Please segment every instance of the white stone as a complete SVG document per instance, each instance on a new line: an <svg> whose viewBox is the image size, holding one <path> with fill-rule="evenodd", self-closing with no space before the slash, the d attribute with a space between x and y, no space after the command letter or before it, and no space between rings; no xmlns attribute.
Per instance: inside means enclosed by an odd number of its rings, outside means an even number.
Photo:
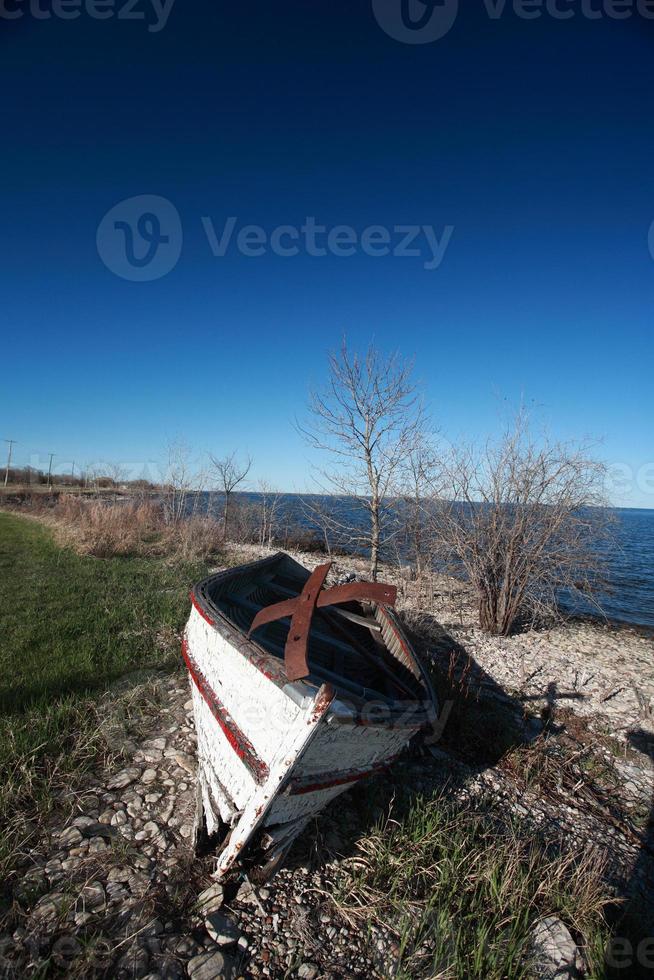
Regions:
<svg viewBox="0 0 654 980"><path fill-rule="evenodd" d="M165 738L161 737L149 739L143 743L144 748L153 749L161 751L165 750L166 746L166 742Z"/></svg>
<svg viewBox="0 0 654 980"><path fill-rule="evenodd" d="M304 980L313 980L318 975L319 969L316 965L310 962L306 962L301 964L298 970L298 976Z"/></svg>
<svg viewBox="0 0 654 980"><path fill-rule="evenodd" d="M128 767L118 773L108 781L107 786L108 789L121 789L126 787L137 780L141 774L141 770L135 767Z"/></svg>
<svg viewBox="0 0 654 980"><path fill-rule="evenodd" d="M78 844L82 841L82 833L77 827L73 826L65 830L59 837L59 841L62 846L69 848Z"/></svg>
<svg viewBox="0 0 654 980"><path fill-rule="evenodd" d="M578 968L581 963L581 955L569 931L562 921L555 916L549 916L537 922L533 929L531 938L534 974L540 980L571 980L578 976Z"/></svg>
<svg viewBox="0 0 654 980"><path fill-rule="evenodd" d="M105 893L102 885L99 881L94 881L84 886L80 893L80 901L84 910L94 910L102 907L105 903Z"/></svg>

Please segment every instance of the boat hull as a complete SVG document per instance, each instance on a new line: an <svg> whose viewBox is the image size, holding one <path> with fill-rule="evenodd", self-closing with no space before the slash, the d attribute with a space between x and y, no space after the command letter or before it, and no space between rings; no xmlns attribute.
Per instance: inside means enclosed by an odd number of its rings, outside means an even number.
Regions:
<svg viewBox="0 0 654 980"><path fill-rule="evenodd" d="M183 642L183 654L191 679L198 752L199 820L209 837L220 842L216 875L221 877L246 850L273 870L312 816L364 777L379 772L390 765L420 728L436 706L414 702L392 706L369 698L363 705L358 699L346 699L327 682L319 686L305 681L288 682L281 671L225 620L195 595Z"/></svg>

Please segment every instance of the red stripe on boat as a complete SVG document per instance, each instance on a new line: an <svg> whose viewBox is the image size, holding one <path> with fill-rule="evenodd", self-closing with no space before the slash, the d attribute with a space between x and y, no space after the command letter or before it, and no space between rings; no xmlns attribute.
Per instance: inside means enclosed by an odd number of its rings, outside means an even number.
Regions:
<svg viewBox="0 0 654 980"><path fill-rule="evenodd" d="M182 642L182 655L193 681L207 704L229 743L256 780L261 783L268 777L269 771L268 766L258 755L251 742L238 726L211 687L188 650L185 636Z"/></svg>
<svg viewBox="0 0 654 980"><path fill-rule="evenodd" d="M299 777L292 778L289 782L290 790L290 795L298 795L325 790L332 787L356 782L364 778L378 774L385 770L399 757L399 753L382 763L364 770L354 770L344 771L321 779L317 776Z"/></svg>
<svg viewBox="0 0 654 980"><path fill-rule="evenodd" d="M236 627L232 628L247 649L239 649L240 654L245 657L268 679L280 687L284 686L288 681L284 667L283 662L277 663L275 659L271 657L264 652L260 652L255 643L237 632ZM189 594L192 605L201 617L215 629L216 623L203 608L192 590Z"/></svg>
<svg viewBox="0 0 654 980"><path fill-rule="evenodd" d="M189 597L193 606L205 621L210 625L215 627L215 623L204 610L196 598L193 591L189 592Z"/></svg>

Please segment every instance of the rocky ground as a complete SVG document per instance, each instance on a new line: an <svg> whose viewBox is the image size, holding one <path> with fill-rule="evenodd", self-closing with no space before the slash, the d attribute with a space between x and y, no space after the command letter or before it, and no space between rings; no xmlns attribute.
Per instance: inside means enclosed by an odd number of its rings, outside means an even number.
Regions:
<svg viewBox="0 0 654 980"><path fill-rule="evenodd" d="M120 763L89 777L55 808L49 825L25 851L13 905L0 938L0 977L35 977L63 971L73 976L173 978L258 977L342 978L391 976L394 951L393 935L361 931L338 913L328 887L361 832L356 796L347 794L301 837L285 869L264 887L253 886L241 871L218 885L212 879L213 858L195 859L191 845L195 803L195 739L188 683L182 672L156 680L159 707L144 718L142 730L124 744ZM617 891L651 900L652 860L651 808L654 797L654 642L636 632L575 623L507 639L489 638L477 631L469 598L458 584L439 578L419 589L390 568L385 577L397 580L408 623L421 650L469 704L494 708L491 720L502 734L511 729L511 745L486 746L486 755L467 750L461 721L454 720L454 735L428 750L413 751L403 764L402 779L427 793L446 783L461 795L489 792L538 825L584 843L594 841ZM353 559L338 559L335 574L363 571ZM240 549L239 558L254 557L258 549ZM300 556L308 566L317 564L316 557Z"/></svg>
<svg viewBox="0 0 654 980"><path fill-rule="evenodd" d="M219 885L211 879L212 858L194 859L190 843L195 809L195 739L187 679L182 674L159 682L163 704L158 725L133 746L128 764L90 779L76 794L73 812L63 826L54 821L47 836L25 856L12 917L13 931L0 939L0 975L7 977L41 976L54 966L71 975L205 980L225 976L365 977L375 975L375 966L359 933L337 919L325 897L325 877L330 868L317 869L310 855L297 854L291 869L282 870L267 887L254 887L242 873ZM355 816L341 815L339 832L334 829L328 838L331 848L342 849L348 826L355 826Z"/></svg>

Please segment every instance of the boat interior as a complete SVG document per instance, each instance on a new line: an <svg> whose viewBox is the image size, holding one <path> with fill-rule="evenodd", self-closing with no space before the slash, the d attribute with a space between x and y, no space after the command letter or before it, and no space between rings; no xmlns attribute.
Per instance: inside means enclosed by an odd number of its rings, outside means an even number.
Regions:
<svg viewBox="0 0 654 980"><path fill-rule="evenodd" d="M308 664L311 672L308 680L318 684L330 681L340 695L392 703L429 699L422 676L411 655L407 656L394 625L372 603L350 602L345 604L314 609L308 641ZM256 614L265 607L299 595L310 573L287 555L279 554L274 559L254 564L230 573L222 574L205 583L205 593L212 603L233 626L246 636ZM269 654L282 660L291 619L287 617L258 627L251 640Z"/></svg>

